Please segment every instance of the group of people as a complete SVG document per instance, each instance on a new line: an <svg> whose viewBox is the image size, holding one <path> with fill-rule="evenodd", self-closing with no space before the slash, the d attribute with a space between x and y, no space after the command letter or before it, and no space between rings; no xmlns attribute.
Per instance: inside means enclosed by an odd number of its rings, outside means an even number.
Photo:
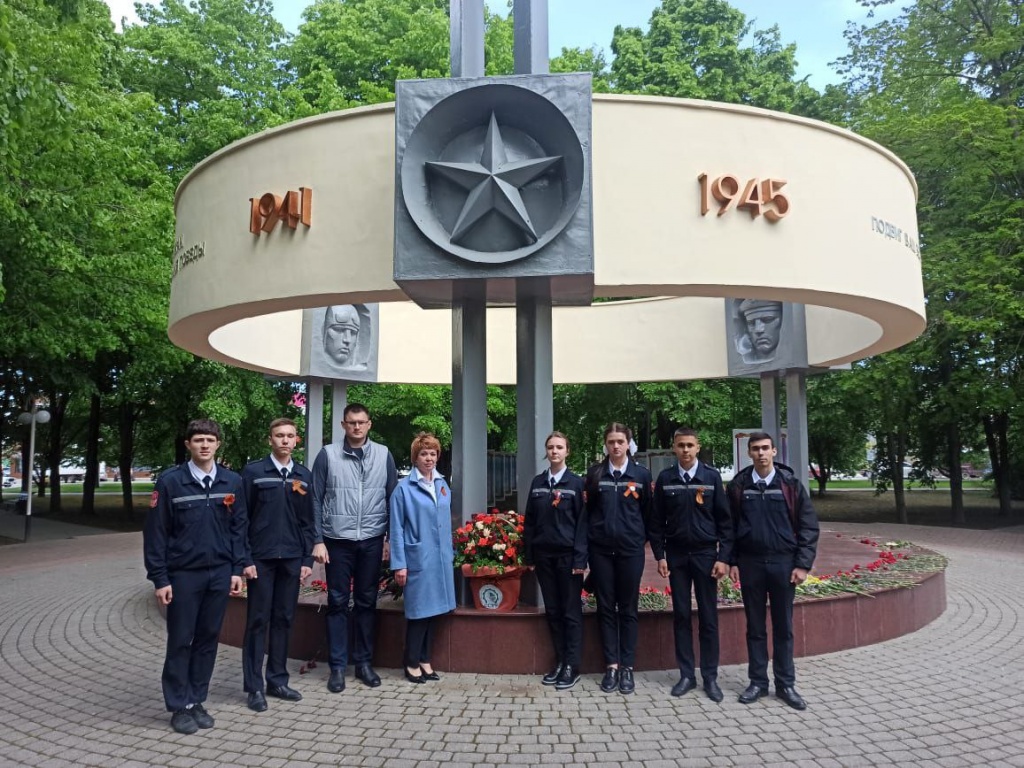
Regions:
<svg viewBox="0 0 1024 768"><path fill-rule="evenodd" d="M161 683L173 730L186 735L215 725L204 705L216 658L218 639L229 595L247 594L247 619L242 651L243 683L249 709L260 713L268 708L267 697L299 702L303 695L288 684L288 643L301 583L310 577L314 560L324 565L327 587L326 627L330 675L326 686L333 694L345 690L347 666L353 665L355 678L371 688L382 684L372 665L376 603L383 561L389 553L396 580L404 586L407 623L406 677L415 684L440 679L430 664L433 617L455 609L450 488L435 468L441 447L436 437L422 432L412 442L413 471L400 482L391 451L368 438L372 424L366 407L352 402L341 418L344 440L323 447L310 470L291 458L299 439L294 421L282 417L269 426L270 455L248 464L240 474L215 461L222 439L220 426L210 418L189 422L184 441L190 460L159 475L144 529L144 561L159 604L166 609L167 645Z"/></svg>
<svg viewBox="0 0 1024 768"><path fill-rule="evenodd" d="M280 417L269 424L270 455L248 464L240 475L215 461L222 437L220 426L210 418L190 421L184 441L190 460L159 475L144 529L144 562L158 602L166 609L167 643L161 687L173 730L187 734L213 727L214 719L204 707L229 595L247 594L247 619L242 651L243 685L251 711L267 710L267 697L299 702L303 695L288 684L288 643L301 585L311 574L314 561L324 565L327 587L328 691L343 692L350 664L358 681L373 689L382 683L373 666L375 611L383 560L388 560L397 585L403 587L406 622L404 678L417 685L441 679L430 663L436 618L455 609L450 486L436 468L442 446L434 435L419 433L411 444L412 471L400 482L394 459L387 447L368 438L373 423L365 406L352 402L342 413L343 440L323 447L310 470L291 458L299 439L294 421ZM676 430L673 447L679 463L653 481L650 472L632 459L630 428L615 422L603 432L607 457L581 478L568 470L569 440L556 431L544 443L549 467L533 480L527 497L524 531L526 557L535 567L558 663L542 681L564 691L580 681L584 573L596 598L605 671L600 690L633 693L639 592L647 542L672 586L676 651L681 677L671 693L679 697L696 686L691 631L691 584L697 600L702 681L708 696L719 702L716 580L728 575L740 579L746 613L751 685L739 699L747 704L768 693L766 603L771 603L776 693L792 706L805 707L795 688L792 653L792 608L795 586L805 579L814 559L819 526L806 491L787 469L774 463L775 447L769 434L754 433L748 448L754 463L724 489L719 472L697 460L700 444L692 429Z"/></svg>
<svg viewBox="0 0 1024 768"><path fill-rule="evenodd" d="M681 697L697 687L692 621L692 596L697 606L700 672L704 691L716 703L725 698L717 681L719 657L718 580L728 577L739 581L745 611L749 685L738 697L746 705L769 693L766 616L771 605L773 668L777 696L797 710L807 706L795 687L792 615L796 586L806 579L815 557L819 528L807 490L787 467L775 463L776 449L772 436L762 431L750 434L747 449L753 464L737 474L726 488L717 469L699 461L700 441L694 429L679 427L672 436L676 462L653 479L649 470L632 459L632 433L626 425L612 422L604 431L605 458L580 478L565 467L570 445L564 434L554 431L544 443L549 467L534 478L528 495L524 524L527 561L535 566L557 662L541 681L562 691L573 687L580 678L583 615L580 593L585 584L595 596L605 672L599 685L603 692L633 693L640 589L649 542L660 575L669 579L672 594L675 655L681 675L670 694Z"/></svg>

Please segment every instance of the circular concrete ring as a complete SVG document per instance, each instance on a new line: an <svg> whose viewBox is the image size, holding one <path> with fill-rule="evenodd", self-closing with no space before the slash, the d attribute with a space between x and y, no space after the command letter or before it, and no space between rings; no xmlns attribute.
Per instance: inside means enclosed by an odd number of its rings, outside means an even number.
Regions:
<svg viewBox="0 0 1024 768"><path fill-rule="evenodd" d="M727 376L725 297L759 297L807 304L808 361L816 367L842 364L906 344L924 329L925 313L916 221L916 185L908 168L891 152L853 133L820 122L749 107L679 99L598 95L593 101L595 296L633 299L579 307L555 307L553 321L555 382L656 381ZM421 309L409 302L393 280L394 105L386 104L307 118L236 142L201 162L182 182L176 194L176 253L189 255L172 278L169 335L173 342L201 356L272 374L296 376L300 368L301 308L380 301L380 382L446 383L451 381L450 312ZM789 213L776 222L733 206L722 215L713 197L711 210L701 214L701 173L710 179L731 175L740 181L782 179ZM312 223L256 235L249 232L249 199L302 188L314 190ZM515 382L515 328L513 308L488 309L488 381L495 384ZM614 363L596 352L612 348Z"/></svg>

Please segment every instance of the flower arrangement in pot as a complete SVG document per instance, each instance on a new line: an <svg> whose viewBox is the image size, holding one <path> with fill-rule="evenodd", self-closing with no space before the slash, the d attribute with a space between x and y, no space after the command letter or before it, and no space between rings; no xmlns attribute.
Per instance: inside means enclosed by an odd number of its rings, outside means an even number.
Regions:
<svg viewBox="0 0 1024 768"><path fill-rule="evenodd" d="M457 567L461 567L466 575L503 574L509 569L520 567L524 564L523 541L524 517L513 511L502 512L495 508L488 513L475 513L469 522L458 528L453 535L455 557L454 562Z"/></svg>
<svg viewBox="0 0 1024 768"><path fill-rule="evenodd" d="M494 509L487 513L474 514L471 520L453 533L454 562L470 583L470 591L477 609L504 612L514 610L518 602L524 561L523 542L524 521L522 516L513 511L504 512Z"/></svg>

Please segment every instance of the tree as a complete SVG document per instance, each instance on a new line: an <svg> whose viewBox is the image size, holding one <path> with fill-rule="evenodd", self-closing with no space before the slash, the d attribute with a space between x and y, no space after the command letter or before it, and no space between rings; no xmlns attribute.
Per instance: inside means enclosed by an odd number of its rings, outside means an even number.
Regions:
<svg viewBox="0 0 1024 768"><path fill-rule="evenodd" d="M817 481L819 497L825 494L828 482L836 472L851 472L863 469L866 463L867 430L869 424L868 409L862 383L863 369L848 372L836 372L809 378L807 391L808 443L810 460L817 467L813 477Z"/></svg>
<svg viewBox="0 0 1024 768"><path fill-rule="evenodd" d="M297 74L299 84L310 106L318 112L340 109L394 100L394 81L404 79L448 77L450 72L450 44L448 3L443 0L322 0L307 8L303 15L304 21L290 49L290 64ZM510 74L513 70L512 23L510 15L502 16L485 9L485 73L489 75Z"/></svg>
<svg viewBox="0 0 1024 768"><path fill-rule="evenodd" d="M1013 416L1019 409L1021 386L1020 341L1024 332L1021 297L1024 286L1024 148L1020 135L1020 113L1024 105L1024 34L1021 3L996 0L938 0L913 4L891 20L847 29L851 52L839 62L858 104L853 126L896 151L914 169L920 188L921 249L930 321L921 349L926 353L919 361L933 387L927 395L944 433L941 450L933 438L931 451L951 464L954 522L962 522L956 466L964 447L964 434L973 435L980 424L986 429L1002 512L1009 513L1012 470L1022 464L1018 444L1011 443Z"/></svg>
<svg viewBox="0 0 1024 768"><path fill-rule="evenodd" d="M743 13L722 0L664 0L652 13L648 31L616 26L611 46L614 57L611 67L611 83L616 92L704 99L757 106L790 112L800 100L806 101L813 91L804 81L795 81L796 45L782 45L779 29L754 30Z"/></svg>
<svg viewBox="0 0 1024 768"><path fill-rule="evenodd" d="M138 11L142 23L124 29L127 59L124 83L132 92L151 94L160 108L161 118L153 151L159 163L170 169L176 182L198 162L233 141L284 122L311 114L294 82L294 76L283 60L290 37L271 12L272 5L266 0L166 0L158 5L140 4Z"/></svg>

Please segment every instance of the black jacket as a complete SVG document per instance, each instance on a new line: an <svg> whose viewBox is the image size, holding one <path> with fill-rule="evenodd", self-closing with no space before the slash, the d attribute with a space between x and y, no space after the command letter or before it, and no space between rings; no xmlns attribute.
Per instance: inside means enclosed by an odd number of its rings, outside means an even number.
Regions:
<svg viewBox="0 0 1024 768"><path fill-rule="evenodd" d="M587 513L584 501L584 480L567 468L554 488L549 487L547 470L541 473L532 480L524 516L524 538L526 563L532 565L535 554L542 553L548 554L572 551L574 569L585 569L588 561L587 548Z"/></svg>
<svg viewBox="0 0 1024 768"><path fill-rule="evenodd" d="M654 498L650 529L652 550L656 560L664 559L666 550L674 553L705 554L717 554L717 561L729 563L732 556L733 530L729 504L720 474L717 470L699 462L695 466L689 483L684 483L677 462L661 472L655 484Z"/></svg>
<svg viewBox="0 0 1024 768"><path fill-rule="evenodd" d="M607 459L589 469L585 484L589 531L589 546L591 550L609 551L631 554L642 552L647 539L652 496L652 476L647 468L630 459L618 482L613 478Z"/></svg>
<svg viewBox="0 0 1024 768"><path fill-rule="evenodd" d="M283 479L271 458L267 456L246 466L242 473L249 515L248 540L251 560L246 565L252 565L254 560L292 558L302 558L302 566L312 566L312 552L314 533L312 494L312 473L304 466L294 461L287 480Z"/></svg>
<svg viewBox="0 0 1024 768"><path fill-rule="evenodd" d="M217 465L216 477L208 492L192 475L187 462L161 473L152 497L144 528L144 559L148 578L159 589L170 585L169 573L175 571L208 568L231 563L233 575L240 575L248 559L246 535L247 513L242 479L238 474L221 465Z"/></svg>
<svg viewBox="0 0 1024 768"><path fill-rule="evenodd" d="M758 557L787 554L793 558L793 567L809 570L814 562L819 534L819 522L807 491L791 471L776 463L774 478L764 493L756 489L753 466L743 469L729 484L727 492L734 524L735 538L734 552L731 564L746 556Z"/></svg>

